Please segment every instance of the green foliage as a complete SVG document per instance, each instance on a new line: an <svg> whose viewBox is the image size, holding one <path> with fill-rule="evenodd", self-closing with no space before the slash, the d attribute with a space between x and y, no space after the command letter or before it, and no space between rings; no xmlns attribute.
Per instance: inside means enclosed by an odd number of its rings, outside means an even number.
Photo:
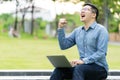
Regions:
<svg viewBox="0 0 120 80"><path fill-rule="evenodd" d="M57 23L59 19L62 18L66 18L66 19L68 23L67 25L69 26L74 25L76 26L74 27L77 27L81 25L83 23L80 21L80 17L79 14L76 13L72 15L70 14L66 14L62 15L64 14L60 15L57 15L57 17L54 22L55 23L56 21ZM53 25L56 26L58 25Z"/></svg>
<svg viewBox="0 0 120 80"><path fill-rule="evenodd" d="M44 21L40 18L38 18L35 20L38 25L38 27L34 32L34 37L41 38L47 38L48 37L45 32L45 28L48 22L46 21Z"/></svg>
<svg viewBox="0 0 120 80"><path fill-rule="evenodd" d="M40 28L38 29L45 29L47 22L48 21L44 21L40 18L38 18L35 20L37 23L37 25L38 23Z"/></svg>
<svg viewBox="0 0 120 80"><path fill-rule="evenodd" d="M108 1L109 5L108 6L110 11L109 18L109 31L112 32L118 32L120 21L120 17L119 19L120 15L120 1L118 0L112 0ZM116 14L117 16L118 17L115 16Z"/></svg>
<svg viewBox="0 0 120 80"><path fill-rule="evenodd" d="M2 21L0 21L0 29L2 32L3 26Z"/></svg>
<svg viewBox="0 0 120 80"><path fill-rule="evenodd" d="M10 26L14 23L14 17L13 19L12 15L8 14L4 14L0 15L0 21L2 21L2 23L3 27L2 25L3 29L6 29L6 31L9 27Z"/></svg>
<svg viewBox="0 0 120 80"><path fill-rule="evenodd" d="M40 24L40 29L45 29L47 22L45 21L41 21Z"/></svg>
<svg viewBox="0 0 120 80"><path fill-rule="evenodd" d="M66 14L66 18L68 21L68 25L70 25L75 24L76 26L77 27L81 25L82 23L80 20L80 15L76 13L77 14L72 15L68 14Z"/></svg>
<svg viewBox="0 0 120 80"><path fill-rule="evenodd" d="M114 19L116 18L111 18L111 20L109 20L109 30L108 28L109 32L118 32L119 31L118 24L119 24L118 20Z"/></svg>

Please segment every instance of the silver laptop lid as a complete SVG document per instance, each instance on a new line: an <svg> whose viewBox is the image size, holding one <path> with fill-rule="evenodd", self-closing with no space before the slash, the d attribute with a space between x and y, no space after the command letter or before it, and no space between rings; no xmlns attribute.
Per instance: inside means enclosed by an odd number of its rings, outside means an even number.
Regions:
<svg viewBox="0 0 120 80"><path fill-rule="evenodd" d="M72 67L70 63L64 55L49 55L51 56L47 56L47 57L54 67L61 68L63 68Z"/></svg>

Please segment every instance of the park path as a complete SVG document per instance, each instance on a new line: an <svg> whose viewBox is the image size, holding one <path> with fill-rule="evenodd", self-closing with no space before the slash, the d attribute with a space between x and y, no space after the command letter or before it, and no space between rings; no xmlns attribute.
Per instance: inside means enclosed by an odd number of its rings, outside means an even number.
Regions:
<svg viewBox="0 0 120 80"><path fill-rule="evenodd" d="M119 45L120 47L120 42L109 41L109 44L115 45Z"/></svg>

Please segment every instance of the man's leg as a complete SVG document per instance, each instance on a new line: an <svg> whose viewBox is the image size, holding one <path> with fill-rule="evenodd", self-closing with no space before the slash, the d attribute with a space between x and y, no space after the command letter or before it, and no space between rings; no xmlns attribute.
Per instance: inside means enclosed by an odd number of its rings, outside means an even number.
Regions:
<svg viewBox="0 0 120 80"><path fill-rule="evenodd" d="M72 79L73 71L74 68L56 68L53 72L50 78L50 80L61 80L68 79Z"/></svg>
<svg viewBox="0 0 120 80"><path fill-rule="evenodd" d="M96 64L92 64L92 68L88 71L90 72L87 72L85 77L86 79L87 80L101 80L107 78L107 71L105 70L106 69Z"/></svg>
<svg viewBox="0 0 120 80"><path fill-rule="evenodd" d="M106 77L107 77L107 74L104 68L98 65L94 64L89 64L85 65L87 64L83 64L81 65L77 65L74 70L73 75L73 80L99 80L99 79L101 76ZM104 74L104 75L103 76L103 74Z"/></svg>

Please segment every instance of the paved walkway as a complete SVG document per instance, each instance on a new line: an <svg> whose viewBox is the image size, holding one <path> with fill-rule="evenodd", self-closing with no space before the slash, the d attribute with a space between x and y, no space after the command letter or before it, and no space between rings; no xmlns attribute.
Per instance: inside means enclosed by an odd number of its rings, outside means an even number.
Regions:
<svg viewBox="0 0 120 80"><path fill-rule="evenodd" d="M109 44L115 45L119 45L120 47L120 42L109 41Z"/></svg>

